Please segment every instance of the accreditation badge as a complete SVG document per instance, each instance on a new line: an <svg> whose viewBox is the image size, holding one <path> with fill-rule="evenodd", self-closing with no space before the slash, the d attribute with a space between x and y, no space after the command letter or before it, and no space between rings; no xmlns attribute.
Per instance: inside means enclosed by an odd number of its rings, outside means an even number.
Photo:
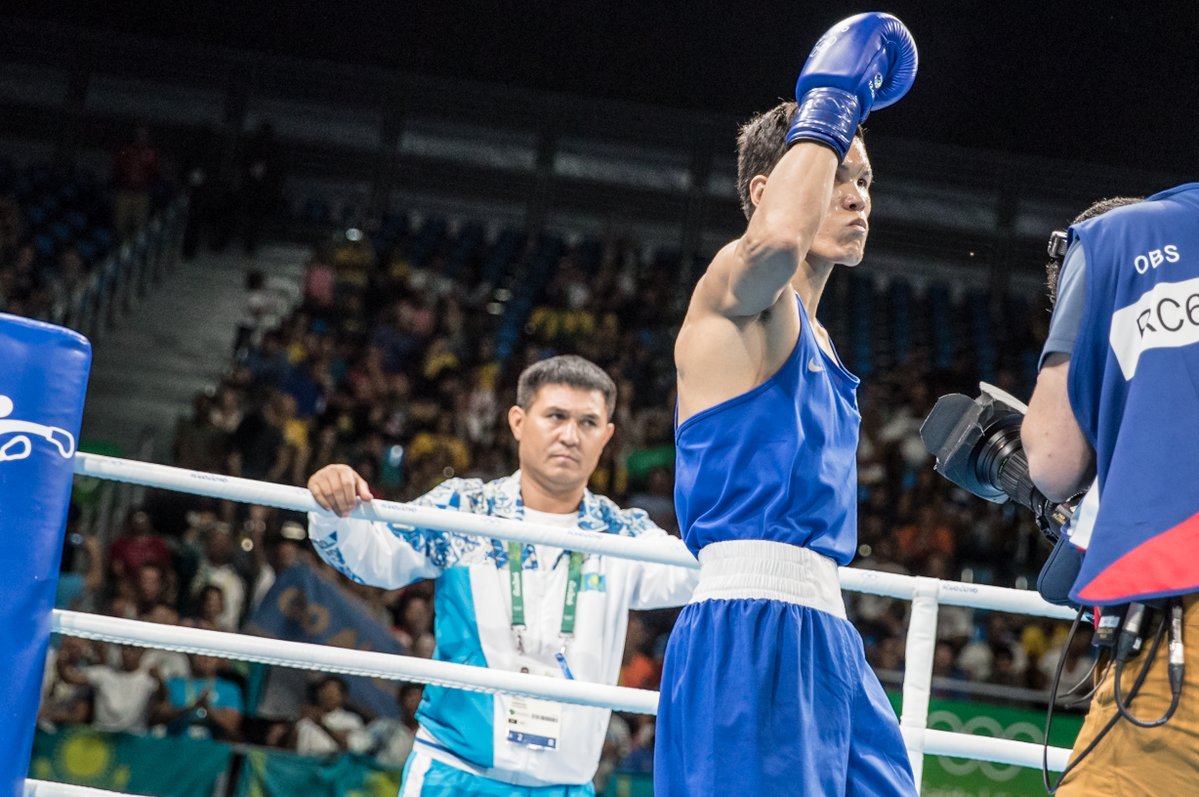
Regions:
<svg viewBox="0 0 1199 797"><path fill-rule="evenodd" d="M561 703L522 696L510 695L506 701L507 740L512 743L525 745L535 749L558 750L563 707ZM560 678L562 673L539 662L534 663L526 659L518 663L518 671L525 673Z"/></svg>

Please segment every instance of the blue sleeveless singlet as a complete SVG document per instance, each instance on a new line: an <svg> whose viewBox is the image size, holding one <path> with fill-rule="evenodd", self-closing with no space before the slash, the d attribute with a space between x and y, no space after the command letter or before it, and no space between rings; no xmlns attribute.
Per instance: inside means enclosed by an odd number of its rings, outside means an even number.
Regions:
<svg viewBox="0 0 1199 797"><path fill-rule="evenodd" d="M856 550L857 450L860 417L855 396L859 379L820 349L803 305L796 296L802 324L795 348L779 370L762 385L688 418L676 428L676 465L675 502L682 536L694 554L711 542L734 540L767 540L803 546L846 566Z"/></svg>

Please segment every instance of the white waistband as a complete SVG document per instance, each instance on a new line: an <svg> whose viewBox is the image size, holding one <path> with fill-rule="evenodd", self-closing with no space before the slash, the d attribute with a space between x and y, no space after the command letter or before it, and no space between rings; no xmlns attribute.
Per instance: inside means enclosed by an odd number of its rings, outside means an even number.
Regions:
<svg viewBox="0 0 1199 797"><path fill-rule="evenodd" d="M837 565L832 559L804 548L789 544L762 540L736 540L711 543L700 550L698 557L701 566L699 582L692 596L692 602L716 599L762 599L777 600L809 607L843 618L846 614L840 586Z"/></svg>

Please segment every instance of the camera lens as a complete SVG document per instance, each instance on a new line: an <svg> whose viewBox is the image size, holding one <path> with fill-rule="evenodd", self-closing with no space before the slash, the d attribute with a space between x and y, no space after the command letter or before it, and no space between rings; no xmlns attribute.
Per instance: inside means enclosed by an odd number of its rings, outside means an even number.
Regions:
<svg viewBox="0 0 1199 797"><path fill-rule="evenodd" d="M1010 457L1022 449L1019 418L1010 418L989 430L984 442L980 445L975 467L977 478L987 486L1007 492L1004 488L1002 473Z"/></svg>

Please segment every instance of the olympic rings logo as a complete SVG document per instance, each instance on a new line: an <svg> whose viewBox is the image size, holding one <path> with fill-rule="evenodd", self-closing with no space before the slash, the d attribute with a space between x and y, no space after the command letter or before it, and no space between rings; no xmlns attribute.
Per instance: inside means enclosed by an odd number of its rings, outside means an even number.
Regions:
<svg viewBox="0 0 1199 797"><path fill-rule="evenodd" d="M993 717L979 715L964 721L952 711L941 710L929 713L928 724L930 729L951 731L1040 744L1044 742L1043 728L1026 721L1019 721L1005 727ZM938 756L937 761L949 774L959 777L967 776L979 769L987 779L997 782L1004 782L1015 778L1025 768L1015 765L1001 765L986 761L957 759Z"/></svg>

